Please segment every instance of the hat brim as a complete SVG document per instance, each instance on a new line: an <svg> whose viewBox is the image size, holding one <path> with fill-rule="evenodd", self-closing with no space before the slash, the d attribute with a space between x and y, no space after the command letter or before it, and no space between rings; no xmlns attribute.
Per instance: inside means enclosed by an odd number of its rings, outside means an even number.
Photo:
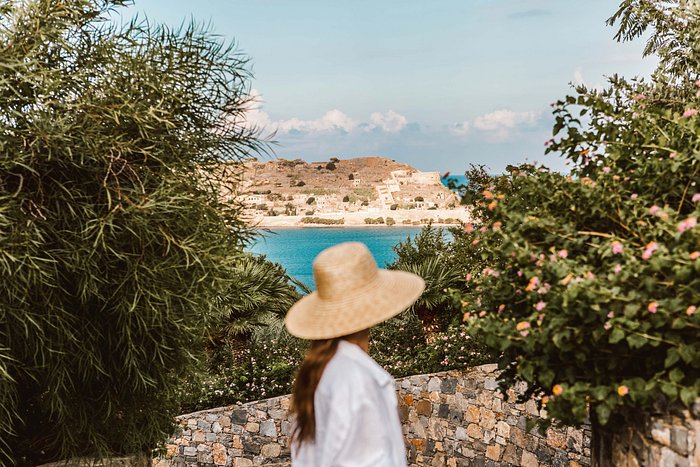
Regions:
<svg viewBox="0 0 700 467"><path fill-rule="evenodd" d="M290 334L300 338L311 340L328 339L344 336L372 327L398 314L412 305L423 293L425 286L424 280L419 276L409 272L379 269L376 277L370 285L354 293L350 290L346 295L330 299L322 299L315 291L302 298L291 307L285 318L285 324Z"/></svg>

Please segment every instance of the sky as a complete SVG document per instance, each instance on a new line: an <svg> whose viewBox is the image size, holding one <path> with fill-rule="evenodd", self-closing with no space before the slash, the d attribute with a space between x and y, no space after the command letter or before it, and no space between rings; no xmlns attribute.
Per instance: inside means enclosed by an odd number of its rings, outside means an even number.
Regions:
<svg viewBox="0 0 700 467"><path fill-rule="evenodd" d="M138 0L120 14L126 19L137 13L151 22L175 26L192 21L208 24L224 41L236 43L240 51L250 57L254 77L249 85L258 102L249 112L249 120L275 132L275 157L313 161L371 156L385 157L412 165L420 170L462 173L472 164L483 164L496 174L509 164L536 161L565 172L564 161L552 155L544 156L544 142L551 137L552 121L550 103L573 92L572 84L602 87L613 73L628 77L649 75L655 66L654 58L642 59L643 42L620 44L613 40L615 29L604 24L619 3L613 0Z"/></svg>

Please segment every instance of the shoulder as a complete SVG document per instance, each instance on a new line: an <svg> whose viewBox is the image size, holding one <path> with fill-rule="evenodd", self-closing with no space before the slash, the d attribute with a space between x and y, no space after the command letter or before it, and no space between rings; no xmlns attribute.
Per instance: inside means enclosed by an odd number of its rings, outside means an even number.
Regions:
<svg viewBox="0 0 700 467"><path fill-rule="evenodd" d="M339 385L348 386L349 388L372 387L381 387L395 383L393 378L367 354L358 347L353 344L341 341L335 355L329 362L325 369L319 385L319 389L326 388L333 388Z"/></svg>

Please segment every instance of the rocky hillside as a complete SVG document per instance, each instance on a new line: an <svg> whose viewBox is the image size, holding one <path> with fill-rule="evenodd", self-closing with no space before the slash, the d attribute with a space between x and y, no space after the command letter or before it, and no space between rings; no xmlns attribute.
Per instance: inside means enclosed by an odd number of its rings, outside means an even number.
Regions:
<svg viewBox="0 0 700 467"><path fill-rule="evenodd" d="M368 157L343 160L332 158L328 161L308 163L299 159L293 161L281 159L264 162L254 162L246 164L246 171L243 182L243 188L248 204L257 206L262 210L264 204L270 215L275 209L291 203L294 207L321 212L339 211L356 211L365 208L388 208L392 206L403 209L439 207L447 207L457 203L452 193L442 185L437 172L421 172L410 166L386 158ZM283 208L278 214L289 214L290 207Z"/></svg>

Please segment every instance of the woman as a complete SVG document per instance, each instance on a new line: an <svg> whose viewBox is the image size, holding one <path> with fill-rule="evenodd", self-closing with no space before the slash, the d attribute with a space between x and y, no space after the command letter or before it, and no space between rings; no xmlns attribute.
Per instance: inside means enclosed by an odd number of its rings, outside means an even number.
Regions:
<svg viewBox="0 0 700 467"><path fill-rule="evenodd" d="M351 242L337 245L323 251L314 259L313 270L317 290L298 301L288 312L284 323L291 334L312 341L311 347L299 370L294 388L291 411L295 418L291 441L292 466L300 467L406 467L406 452L399 418L394 379L367 354L369 345L369 328L394 316L411 305L423 293L424 280L408 272L378 269L373 257L364 244Z"/></svg>

